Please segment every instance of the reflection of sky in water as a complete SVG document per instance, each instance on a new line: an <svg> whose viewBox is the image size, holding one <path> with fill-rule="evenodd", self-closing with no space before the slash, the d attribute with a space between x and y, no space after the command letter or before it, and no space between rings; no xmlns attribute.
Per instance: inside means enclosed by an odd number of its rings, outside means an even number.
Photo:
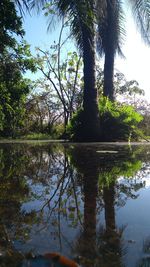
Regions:
<svg viewBox="0 0 150 267"><path fill-rule="evenodd" d="M133 267L135 263L136 260L140 259L141 256L143 256L143 243L146 237L150 236L150 215L149 211L150 207L150 189L143 189L142 191L141 189L141 193L139 196L136 200L132 200L130 199L123 208L119 209L117 213L116 212L116 217L118 225L126 225L125 234L124 232L125 246L126 244L128 248L127 251L128 253L126 258L129 267Z"/></svg>
<svg viewBox="0 0 150 267"><path fill-rule="evenodd" d="M32 172L24 175L26 182L30 188L30 200L21 204L21 211L28 213L35 210L38 220L30 224L29 226L31 230L26 241L16 240L14 243L16 248L24 252L32 250L36 254L41 254L46 252L55 251L60 252L65 255L72 257L74 246L78 239L83 226L77 219L78 219L75 201L77 201L79 206L79 211L81 216L81 220L83 223L84 207L84 193L83 176L78 180L77 168L69 170L74 174L74 179L76 195L75 196L70 186L72 183L71 177L68 172L63 181L63 188L60 183L63 173L63 155L61 152L61 157L56 156L56 164L53 163L47 175L47 170L49 162L49 155L44 151L42 161L43 159L44 164L40 166L38 172L35 176L36 167L32 176ZM127 253L124 257L125 267L137 267L136 263L144 256L146 256L143 251L143 241L150 236L150 167L147 163L147 165L142 165L142 170L137 172L135 177L125 179L122 175L116 182L116 191L119 190L119 186L123 184L132 189L132 192L137 198L126 196L124 191L120 192L121 199L119 203L123 206L115 206L116 218L116 224L118 228L126 225L123 235L123 243L125 248L127 248ZM99 234L99 229L102 225L105 227L104 201L99 199L103 196L101 194L97 199L97 237ZM97 154L102 161L106 150L110 151L119 151L113 155L117 157L120 151L112 147L107 149L96 148ZM143 189L139 187L136 192L134 185L145 182ZM36 156L34 156L32 162L33 166L37 161ZM61 205L59 206L60 191L62 190ZM114 158L114 167L117 162L118 158ZM107 153L107 160L109 161L109 154L113 154L111 153ZM91 158L90 145L88 151ZM109 170L109 163L105 170ZM104 154L100 152L104 150ZM57 185L58 187L58 191L56 191ZM90 158L88 164L90 164ZM54 194L55 196L51 199ZM54 167L56 168L54 172Z"/></svg>
<svg viewBox="0 0 150 267"><path fill-rule="evenodd" d="M145 182L145 187L137 191L136 194L138 195L137 199L131 199L129 198L124 206L120 208L116 207L116 222L118 227L126 226L124 231L123 238L123 243L125 248L127 248L127 254L124 258L127 267L134 267L136 262L144 255L142 250L144 241L150 234L150 213L148 212L150 207L150 176L146 170L144 177L141 179L136 178L136 182ZM45 227L41 226L37 227L38 226L33 227L33 231L31 239L23 246L25 250L34 247L37 253L43 253L46 251L62 251L66 255L71 256L70 252L70 248L75 240L79 234L81 227L71 228L73 227L68 228L69 222L62 216L60 216L60 222L61 224L60 233L58 231L57 225L55 225L57 218L55 215L50 218L50 221L46 221L49 216L49 211L46 207L44 216L45 220ZM28 211L35 209L39 211L41 207L45 204L45 200L49 198L50 194L45 195L43 193L44 190L43 185L36 184L38 185L31 185L33 192L37 194L42 199L29 202L22 205L22 208ZM97 230L99 223L104 225L104 209L98 216L97 214ZM118 181L119 184L124 184L128 185L130 183L130 179L124 179L122 176ZM83 213L83 203L78 193L78 195L81 204L80 208ZM61 242L59 239L59 234L61 234ZM56 199L55 197L52 204L52 207ZM51 193L51 196L54 192L54 187ZM56 178L54 176L54 181Z"/></svg>
<svg viewBox="0 0 150 267"><path fill-rule="evenodd" d="M144 178L145 183L145 187L148 188L150 187L150 174L148 174L147 177Z"/></svg>
<svg viewBox="0 0 150 267"><path fill-rule="evenodd" d="M146 254L143 251L143 245L144 241L148 238L150 238L150 211L149 213L150 207L150 176L148 168L145 172L144 177L140 180L145 182L145 187L137 191L137 195L138 195L137 199L128 199L125 206L121 208L118 209L116 213L116 221L118 225L118 226L125 225L126 225L123 237L124 239L124 246L127 247L127 254L125 257L125 262L127 265L127 267L131 267L138 266L138 265L134 264L143 257L150 256L150 254ZM123 181L127 184L127 180L125 181L122 177L119 182ZM150 265L145 265L148 266Z"/></svg>
<svg viewBox="0 0 150 267"><path fill-rule="evenodd" d="M58 219L58 209L59 211L58 204L55 208L55 203L58 201L59 195L59 189L58 192L50 202L50 207L45 206L43 212L43 218L42 222L38 226L33 224L31 233L30 238L26 243L22 245L18 242L15 243L18 250L21 246L23 251L27 251L34 248L34 254L41 254L45 252L54 251L58 251L68 256L71 256L70 248L72 248L74 240L76 239L81 227L79 222L77 227L72 227L72 218L67 218L61 215ZM32 179L30 180L26 177L28 184L32 190L32 196L33 200L22 205L22 210L27 212L31 212L32 210L36 210L39 216L42 209L46 202L48 202L52 195L54 195L56 188L55 182L57 185L59 180L55 174L51 178L51 182L48 190L48 185L42 186L44 185L40 183L34 184L32 183ZM83 213L83 203L81 199L82 197L79 191L77 197L80 204L80 208ZM72 198L67 206L67 212L71 206L74 210L74 206L72 207ZM62 197L62 201L68 198L64 190L64 193ZM64 183L64 189L67 185L68 181L67 176ZM60 220L60 227L58 224L57 220ZM54 208L53 212L51 214L51 207L53 210L53 206Z"/></svg>

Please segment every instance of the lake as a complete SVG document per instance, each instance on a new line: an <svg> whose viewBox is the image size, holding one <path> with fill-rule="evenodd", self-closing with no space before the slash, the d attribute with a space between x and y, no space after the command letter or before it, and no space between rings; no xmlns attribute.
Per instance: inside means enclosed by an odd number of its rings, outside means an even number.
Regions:
<svg viewBox="0 0 150 267"><path fill-rule="evenodd" d="M5 267L31 266L30 261L42 254L55 252L59 253L73 260L83 267L150 267L150 144L144 144L95 144L86 144L34 143L9 143L0 143L0 266ZM50 266L62 266L51 262ZM48 266L40 264L35 266Z"/></svg>

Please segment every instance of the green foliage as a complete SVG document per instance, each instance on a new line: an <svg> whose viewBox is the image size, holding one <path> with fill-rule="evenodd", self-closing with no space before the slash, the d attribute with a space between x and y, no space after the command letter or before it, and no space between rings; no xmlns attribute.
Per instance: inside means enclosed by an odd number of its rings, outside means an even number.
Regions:
<svg viewBox="0 0 150 267"><path fill-rule="evenodd" d="M117 102L112 102L107 98L101 97L100 101L99 101L100 123L102 132L100 141L115 141L119 140L123 141L130 141L130 138L137 139L141 134L137 126L142 119L142 116L138 113L136 112L132 106L125 105ZM74 115L67 128L68 137L72 140L76 140L77 141L83 134L84 113L83 109L79 109Z"/></svg>
<svg viewBox="0 0 150 267"><path fill-rule="evenodd" d="M116 166L112 167L111 170L106 171L102 172L99 176L99 184L101 188L108 186L106 187L108 187L115 182L116 179L117 181L117 178L122 176L129 179L130 178L135 176L137 172L141 169L142 165L141 161L139 160L136 161L131 158L130 157L130 162L129 159L119 162L117 162Z"/></svg>
<svg viewBox="0 0 150 267"><path fill-rule="evenodd" d="M137 107L136 108L140 111L143 117L143 120L140 122L139 127L142 131L143 133L146 137L147 139L149 135L150 137L150 105L147 101L143 101L139 103L137 101L136 104Z"/></svg>
<svg viewBox="0 0 150 267"><path fill-rule="evenodd" d="M8 52L3 58L2 62L0 59L0 115L1 119L0 128L0 135L5 136L13 136L17 130L17 128L21 126L25 111L25 104L26 96L29 92L31 88L31 83L28 79L24 79L21 73L21 67L25 68L25 67L22 62L20 66L19 64L15 58L9 56Z"/></svg>
<svg viewBox="0 0 150 267"><path fill-rule="evenodd" d="M142 116L138 113L136 112L132 106L125 105L117 102L112 102L107 98L101 98L99 102L100 119L102 130L102 137L101 137L103 141L108 141L125 140L130 141L130 138L137 139L138 139L139 135L138 128L137 129L138 123L142 120Z"/></svg>
<svg viewBox="0 0 150 267"><path fill-rule="evenodd" d="M17 14L14 3L8 0L4 1L2 0L0 4L0 11L1 9L0 18L0 136L5 136L5 137L17 135L20 128L23 124L25 109L25 104L26 96L29 92L31 88L31 81L22 77L26 70L36 71L34 61L30 52L30 47L27 43L23 41L17 42L15 38L15 34L23 37L24 32L22 28L22 23L21 19Z"/></svg>
<svg viewBox="0 0 150 267"><path fill-rule="evenodd" d="M47 140L51 139L51 136L47 134L39 133L31 133L33 134L28 134L22 137L23 139L30 140Z"/></svg>
<svg viewBox="0 0 150 267"><path fill-rule="evenodd" d="M78 141L83 135L84 134L83 131L84 114L84 112L82 108L78 109L76 113L75 112L67 127L67 137L71 140L73 140Z"/></svg>
<svg viewBox="0 0 150 267"><path fill-rule="evenodd" d="M1 0L0 3L0 44L0 53L4 53L2 52L4 51L6 46L11 47L11 48L15 46L16 40L15 42L14 34L16 34L21 36L25 33L24 32L22 28L22 23L21 19L17 14L13 1L7 0Z"/></svg>
<svg viewBox="0 0 150 267"><path fill-rule="evenodd" d="M58 124L56 124L54 128L53 135L53 139L56 138L57 139L61 139L63 137L64 131L64 125L60 123Z"/></svg>

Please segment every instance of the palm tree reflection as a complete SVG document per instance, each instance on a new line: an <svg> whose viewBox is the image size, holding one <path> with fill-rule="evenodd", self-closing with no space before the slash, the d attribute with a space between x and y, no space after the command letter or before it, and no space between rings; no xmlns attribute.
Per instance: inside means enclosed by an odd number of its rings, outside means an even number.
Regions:
<svg viewBox="0 0 150 267"><path fill-rule="evenodd" d="M143 256L138 262L136 266L139 267L150 267L150 236L146 238L143 243Z"/></svg>
<svg viewBox="0 0 150 267"><path fill-rule="evenodd" d="M100 232L99 241L99 250L102 256L102 261L104 265L104 266L111 267L119 267L123 266L122 259L124 255L125 250L124 249L122 238L122 234L124 229L124 227L121 229L117 229L116 223L115 212L115 182L114 182L108 186L104 184L103 191L104 208L105 212L105 228L104 230Z"/></svg>
<svg viewBox="0 0 150 267"><path fill-rule="evenodd" d="M134 177L137 172L141 167L141 162L138 158L136 152L126 148L117 148L118 152L111 151L112 147L106 154L103 147L99 148L97 146L81 145L69 145L37 147L24 148L16 150L10 149L7 151L2 150L2 165L0 175L0 191L2 198L0 202L0 219L1 225L0 230L0 234L5 240L0 246L0 252L1 248L9 251L10 245L5 234L4 228L11 233L11 240L24 240L26 243L32 236L33 240L38 235L42 237L42 231L48 234L53 231L58 242L57 250L62 253L67 248L70 254L73 249L76 255L80 255L80 261L84 267L119 267L123 266L124 247L123 242L123 227L119 230L116 221L115 210L116 206L122 207L126 202L127 198L137 199L138 195L138 190L144 186L144 183L135 179L127 179L125 183L119 180L120 177ZM71 234L73 228L80 232L76 241L70 241L68 232L63 232L64 227L63 222ZM37 199L39 204L31 210L23 210L22 205L26 202L32 201L36 204ZM104 210L105 227L102 227L102 221L99 221ZM38 244L33 243L34 248L39 249L44 243ZM9 209L8 199L11 203L13 208ZM8 205L3 205L5 198ZM3 243L7 244L7 250ZM51 240L54 238L51 233ZM18 153L20 161L18 163ZM9 157L10 154L10 162L8 161Z"/></svg>
<svg viewBox="0 0 150 267"><path fill-rule="evenodd" d="M124 175L127 176L134 176L141 166L141 162L135 159L135 157L130 150L126 150L124 154L121 155L116 153L109 154L99 153L96 150L89 146L84 147L76 146L72 150L72 162L82 177L84 201L84 215L83 230L80 235L76 244L76 249L81 256L83 266L87 267L88 266L119 267L123 266L123 257L126 251L125 247L124 247L122 234L123 234L124 227L121 229L117 229L115 213L115 205L124 205L126 197L131 197L134 199L138 197L136 193L137 190L144 186L144 184L130 180L126 185L119 184L117 178ZM105 227L100 227L101 230L97 230L97 223L99 215L97 212L98 207L97 204L99 197L102 199L105 217ZM121 199L121 195L126 195L122 201Z"/></svg>
<svg viewBox="0 0 150 267"><path fill-rule="evenodd" d="M82 178L83 189L84 203L83 229L80 234L75 247L76 247L76 251L81 255L85 266L93 266L93 259L96 259L97 255L96 250L96 203L98 191L98 180L99 168L96 155L93 151L84 149L83 148L82 146L77 146L72 149L71 153L72 161L75 167L76 167Z"/></svg>

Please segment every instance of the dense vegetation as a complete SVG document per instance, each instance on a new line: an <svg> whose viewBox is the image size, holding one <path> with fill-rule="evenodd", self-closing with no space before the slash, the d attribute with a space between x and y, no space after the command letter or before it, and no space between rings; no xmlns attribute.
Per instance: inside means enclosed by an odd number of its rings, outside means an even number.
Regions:
<svg viewBox="0 0 150 267"><path fill-rule="evenodd" d="M122 73L114 73L114 63L115 55L118 50L121 54L121 40L124 30L122 25L123 17L123 11L120 1L114 1L110 7L108 2L102 7L97 0L97 10L99 12L95 14L94 1L73 1L71 3L66 1L55 1L53 4L48 1L37 1L41 4L37 7L43 9L46 16L52 15L58 15L63 17L58 43L55 43L48 52L37 47L37 55L33 57L30 51L30 46L24 41L24 31L22 27L22 19L19 15L18 6L22 13L30 8L30 1L23 1L24 6L20 1L3 0L0 4L0 91L0 137L6 137L43 138L67 138L76 141L105 141L126 140L144 138L145 135L150 137L149 120L150 116L149 111L149 104L140 100L140 96L144 94L136 81L127 81ZM148 44L149 40L148 34L149 30L149 6L141 5L139 0L138 5L132 1L135 11L145 12L145 19L141 20L138 16L136 18L140 21L141 29ZM64 39L63 34L67 26L75 38L80 52L69 52L66 56L62 55L63 46L67 45L68 38ZM97 45L99 53L104 53L105 58L104 71L96 61L96 50L95 29L98 29L98 36ZM28 70L33 71L37 70L41 73L43 77L33 83L29 80L24 78L24 73ZM36 5L36 1L32 1L32 6ZM96 20L98 27L94 26ZM69 15L65 17L66 12ZM102 41L100 46L100 37ZM109 48L106 43L110 44Z"/></svg>
<svg viewBox="0 0 150 267"><path fill-rule="evenodd" d="M18 131L23 124L25 109L26 96L30 91L31 85L31 81L27 80L23 76L26 70L35 70L32 58L29 50L29 46L23 41L24 32L22 28L22 23L21 19L17 14L14 3L11 1L5 0L7 1L1 1L0 6L1 13L0 14L0 135L4 137L8 137L9 136L13 137L17 135ZM17 35L21 39L18 43L14 35Z"/></svg>

